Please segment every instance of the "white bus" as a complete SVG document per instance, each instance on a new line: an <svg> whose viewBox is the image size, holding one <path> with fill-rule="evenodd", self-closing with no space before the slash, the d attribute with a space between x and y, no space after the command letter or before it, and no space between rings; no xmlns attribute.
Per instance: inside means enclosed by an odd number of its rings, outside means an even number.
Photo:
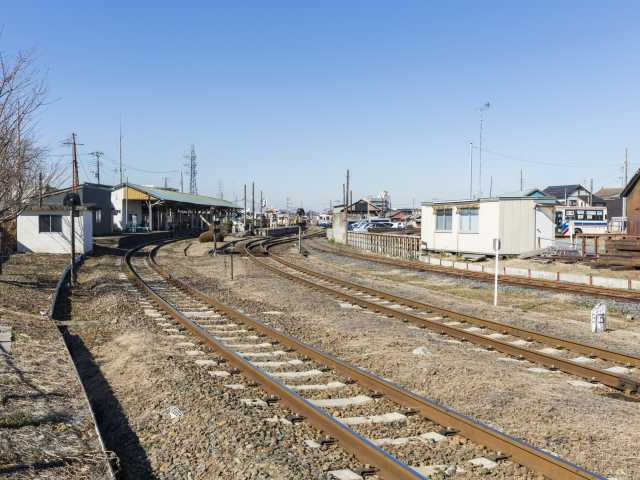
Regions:
<svg viewBox="0 0 640 480"><path fill-rule="evenodd" d="M607 207L597 207L555 206L555 213L556 236L566 237L571 235L571 226L573 223L574 234L604 234L608 232L608 228Z"/></svg>

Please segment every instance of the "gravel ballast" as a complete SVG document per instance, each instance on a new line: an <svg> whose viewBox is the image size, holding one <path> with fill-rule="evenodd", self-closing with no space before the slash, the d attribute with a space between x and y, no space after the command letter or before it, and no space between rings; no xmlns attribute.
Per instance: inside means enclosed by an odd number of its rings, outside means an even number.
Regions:
<svg viewBox="0 0 640 480"><path fill-rule="evenodd" d="M632 452L640 437L634 426L639 417L637 403L626 401L605 388L577 386L569 383L577 378L561 373L536 373L532 364L498 360L503 356L426 331L356 308L346 308L326 295L312 291L270 273L246 259L236 257L234 281L229 280L228 257L185 259L173 255L175 245L161 248L160 259L196 286L252 313L292 335L434 399L592 470L618 478L638 478L640 463ZM405 282L401 272L393 272L394 278L385 280L383 268L383 275L373 274L368 279L372 286L441 306L530 328L542 326L555 334L588 341L587 324L582 316L588 307L565 309L574 299L551 295L527 309L522 306L535 301L537 295L525 299L514 293L514 305L492 310L483 297L467 298L446 282L440 292L440 279L431 278L420 284ZM632 327L611 332L603 340L603 345L635 352L633 322L629 322ZM313 255L306 260L292 252L290 257L318 269L325 268L334 274L340 271L323 257ZM357 264L358 278L351 276L351 259L340 258L340 268L349 280L367 283L366 267ZM476 292L477 287L465 285L463 289ZM423 347L419 355L412 352Z"/></svg>

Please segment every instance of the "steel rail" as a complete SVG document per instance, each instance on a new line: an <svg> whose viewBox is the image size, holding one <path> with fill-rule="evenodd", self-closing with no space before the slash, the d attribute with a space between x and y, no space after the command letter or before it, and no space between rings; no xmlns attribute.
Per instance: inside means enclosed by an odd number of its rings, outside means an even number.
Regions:
<svg viewBox="0 0 640 480"><path fill-rule="evenodd" d="M251 258L268 269L295 282L300 283L376 312L405 321L421 325L431 330L486 347L489 347L517 358L525 359L544 366L587 379L591 381L596 381L627 394L631 394L640 390L640 383L632 378L579 363L566 359L515 345L449 325L444 324L359 298L335 289L286 272L251 254L249 246L247 251ZM380 297L381 292L314 271L315 276L323 278L332 283L359 290ZM289 267L301 271L302 267L286 265L288 263L273 255L273 259Z"/></svg>
<svg viewBox="0 0 640 480"><path fill-rule="evenodd" d="M306 419L311 425L333 437L349 452L354 455L363 463L374 465L381 476L388 479L411 480L426 478L409 466L401 462L384 450L337 420L322 409L315 406L284 384L253 365L242 357L216 340L211 334L184 315L149 286L135 270L131 262L131 255L141 247L128 252L126 257L127 272L132 282L139 286L158 306L225 359L239 369L249 378L259 383L268 392L276 396L281 402ZM223 304L207 297L206 301L199 295L194 295L218 311L236 320L258 327L258 323ZM157 265L154 258L158 245L151 255L153 269L181 290L190 292L190 287L162 271ZM592 476L570 477L573 478L601 478Z"/></svg>
<svg viewBox="0 0 640 480"><path fill-rule="evenodd" d="M640 357L601 348L596 346L573 341L506 324L461 313L410 299L367 287L318 272L285 260L281 256L271 255L275 260L291 268L296 269L312 276L333 282L339 280L341 284L347 288L367 293L402 305L407 306L430 313L436 313L457 320L486 327L504 334L509 334L529 340L534 340L599 358L626 365L640 367Z"/></svg>
<svg viewBox="0 0 640 480"><path fill-rule="evenodd" d="M500 281L505 284L514 285L528 288L532 288L568 291L575 294L605 297L632 303L640 303L640 292L634 292L567 282L559 282L541 279L525 278L509 275L500 275ZM423 262L400 259L394 259L348 251L343 249L324 246L313 245L312 248L329 253L393 266L395 267L469 278L485 282L492 282L494 278L493 273L479 272L468 270L455 269L451 267L429 264Z"/></svg>
<svg viewBox="0 0 640 480"><path fill-rule="evenodd" d="M252 329L275 339L280 343L356 381L361 385L382 394L408 409L412 409L438 424L456 430L463 436L476 443L510 456L512 460L548 478L555 480L593 479L606 480L603 476L585 469L529 444L523 440L504 433L479 421L378 377L371 373L348 364L332 355L323 352L288 335L267 326L255 318L241 313L217 301L195 288L165 271L155 262L155 251L152 256L154 270L179 289L223 313L232 319L243 323ZM353 449L352 453L361 458L357 443L349 444ZM314 425L321 430L327 431L322 424ZM250 240L249 245L264 240ZM374 461L368 463L378 466ZM391 476L394 479L404 477ZM273 380L269 376L266 381Z"/></svg>

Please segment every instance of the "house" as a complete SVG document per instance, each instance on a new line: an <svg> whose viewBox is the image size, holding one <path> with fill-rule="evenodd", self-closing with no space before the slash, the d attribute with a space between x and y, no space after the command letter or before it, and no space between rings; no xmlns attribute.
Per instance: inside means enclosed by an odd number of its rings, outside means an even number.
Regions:
<svg viewBox="0 0 640 480"><path fill-rule="evenodd" d="M483 254L494 254L493 240L497 238L501 240L501 254L516 255L531 250L551 245L554 238L554 208L555 198L543 195L538 189L526 193L453 201L435 201L422 203L421 240L423 250Z"/></svg>
<svg viewBox="0 0 640 480"><path fill-rule="evenodd" d="M366 199L362 199L347 205L337 205L333 207L333 214L347 213L349 220L359 220L364 218L381 216L384 214L384 210L382 206L373 203Z"/></svg>
<svg viewBox="0 0 640 480"><path fill-rule="evenodd" d="M114 228L122 231L163 230L171 228L202 226L201 214L210 216L213 211L219 214L228 214L241 208L226 200L200 195L179 192L173 189L124 183L115 187L111 193L111 204L114 214Z"/></svg>
<svg viewBox="0 0 640 480"><path fill-rule="evenodd" d="M379 211L379 216L386 216L391 209L391 201L389 193L387 191L383 191L377 196L368 196L364 198L365 201L372 205L375 209Z"/></svg>
<svg viewBox="0 0 640 480"><path fill-rule="evenodd" d="M69 208L59 204L43 204L29 205L17 218L17 251L22 252L28 252L62 254L71 254L71 217ZM86 206L76 207L75 228L75 251L79 254L90 253L93 248L93 233L92 229L93 223L92 212Z"/></svg>
<svg viewBox="0 0 640 480"><path fill-rule="evenodd" d="M620 195L625 200L626 206L627 228L626 233L630 235L640 235L640 187L638 183L640 179L640 170L638 170L623 189Z"/></svg>
<svg viewBox="0 0 640 480"><path fill-rule="evenodd" d="M113 187L109 185L90 183L79 184L77 191L83 205L91 205L92 223L92 227L93 235L98 236L111 234L113 230L111 195ZM66 194L71 191L71 187L63 189L56 189L41 195L42 203L46 205L61 205ZM39 202L40 197L31 199L31 203Z"/></svg>
<svg viewBox="0 0 640 480"><path fill-rule="evenodd" d="M401 208L403 209L398 209L391 211L388 218L394 222L405 222L409 219L414 216L414 210L409 208Z"/></svg>
<svg viewBox="0 0 640 480"><path fill-rule="evenodd" d="M621 194L624 187L603 187L595 193L595 196L603 199L606 205L609 218L618 217L623 217L623 202Z"/></svg>
<svg viewBox="0 0 640 480"><path fill-rule="evenodd" d="M593 206L607 206L604 200L596 195L592 195L591 192L581 185L579 184L574 184L572 185L558 185L546 187L542 192L546 195L555 198L557 204L561 205L582 207Z"/></svg>

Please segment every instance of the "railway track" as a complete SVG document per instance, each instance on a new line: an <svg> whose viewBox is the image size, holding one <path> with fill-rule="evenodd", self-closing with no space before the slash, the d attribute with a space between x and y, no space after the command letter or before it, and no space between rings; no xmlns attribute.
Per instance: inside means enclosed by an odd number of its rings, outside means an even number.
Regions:
<svg viewBox="0 0 640 480"><path fill-rule="evenodd" d="M455 269L451 267L429 264L423 262L400 259L389 258L373 254L365 254L331 246L314 244L313 249L332 254L389 265L394 267L462 277L484 282L494 282L494 273L478 272L469 270ZM582 284L521 277L510 275L500 275L500 282L504 284L513 285L527 288L544 289L567 292L575 294L608 298L630 303L640 303L640 292L600 287Z"/></svg>
<svg viewBox="0 0 640 480"><path fill-rule="evenodd" d="M179 327L166 329L172 334L184 329L215 351L217 370L210 371L213 377L229 377L230 382L240 373L250 380L256 382L273 397L246 400L252 404L267 407L270 401L279 401L297 415L290 421L305 420L337 442L366 466L362 471L342 470L331 473L335 478L352 479L368 476L386 479L422 479L433 473L453 468L449 473L462 470L485 477L487 467L505 478L534 478L539 474L551 479L600 479L604 478L430 400L320 351L208 296L166 272L154 259L160 244L144 251L135 249L128 253L124 264L131 279ZM464 437L468 441L453 441ZM237 389L242 385L230 383Z"/></svg>
<svg viewBox="0 0 640 480"><path fill-rule="evenodd" d="M293 281L323 292L355 305L446 335L506 354L516 360L525 360L542 366L543 370L533 366L533 371L558 370L585 379L589 382L602 384L621 392L629 398L637 400L640 389L640 381L630 376L640 365L640 357L613 351L481 318L452 311L354 283L301 266L276 255L260 258L252 251L259 246L265 254L274 246L286 243L285 239L276 241L257 241L249 244L246 249L252 259L272 271Z"/></svg>

